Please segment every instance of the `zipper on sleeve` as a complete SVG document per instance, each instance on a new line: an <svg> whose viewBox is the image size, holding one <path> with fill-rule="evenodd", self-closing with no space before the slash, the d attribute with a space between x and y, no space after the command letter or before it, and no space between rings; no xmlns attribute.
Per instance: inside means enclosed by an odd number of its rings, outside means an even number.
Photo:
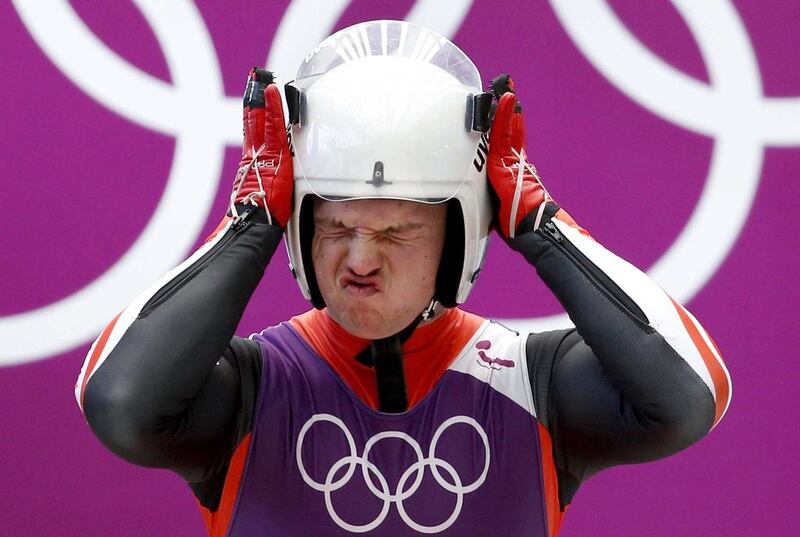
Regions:
<svg viewBox="0 0 800 537"><path fill-rule="evenodd" d="M641 308L612 279L596 266L593 262L559 231L554 222L548 221L540 229L542 234L555 246L560 250L576 265L592 284L619 306L629 317L650 331L649 320Z"/></svg>
<svg viewBox="0 0 800 537"><path fill-rule="evenodd" d="M198 260L158 290L145 305L137 317L144 318L176 292L181 287L197 275L207 266L239 235L251 225L252 221L249 217L253 214L253 209L248 207L234 219L230 227L220 241L216 244Z"/></svg>

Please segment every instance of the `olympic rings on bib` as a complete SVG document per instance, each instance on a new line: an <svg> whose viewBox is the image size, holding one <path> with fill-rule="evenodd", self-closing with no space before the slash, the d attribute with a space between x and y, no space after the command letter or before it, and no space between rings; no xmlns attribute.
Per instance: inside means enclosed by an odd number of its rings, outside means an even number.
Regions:
<svg viewBox="0 0 800 537"><path fill-rule="evenodd" d="M301 428L296 445L296 459L299 471L305 483L315 490L323 493L326 508L333 521L341 528L354 533L361 533L373 530L384 521L394 503L401 518L410 528L422 533L438 533L448 528L457 520L463 506L463 496L479 488L484 482L488 473L490 461L490 451L487 434L479 423L471 417L460 415L445 420L434 433L426 457L417 441L407 434L399 431L384 431L371 436L365 444L362 456L358 454L353 436L341 419L331 414L314 414ZM481 473L472 483L464 484L456 469L448 462L436 456L436 447L443 433L454 424L465 424L471 426L481 438L485 452L484 465ZM317 422L328 422L338 427L344 435L348 446L349 454L336 461L327 472L324 482L315 481L306 471L302 458L302 449L306 434ZM433 478L444 490L456 495L456 502L452 512L443 522L432 526L425 526L414 521L405 509L403 502L416 493L422 483L426 467L430 467ZM332 494L349 483L359 465L361 469L361 476L368 489L375 497L383 502L380 512L372 521L361 525L351 524L341 518L333 507ZM368 459L370 451L378 442L388 438L396 438L404 441L414 450L417 460L403 472L394 491L390 490L387 479L376 465ZM333 479L344 466L346 470L339 479Z"/></svg>

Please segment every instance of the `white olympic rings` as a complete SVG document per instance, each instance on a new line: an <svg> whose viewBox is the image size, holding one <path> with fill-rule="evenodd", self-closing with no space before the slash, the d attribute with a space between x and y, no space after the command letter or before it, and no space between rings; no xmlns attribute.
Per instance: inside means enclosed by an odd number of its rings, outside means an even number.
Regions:
<svg viewBox="0 0 800 537"><path fill-rule="evenodd" d="M450 527L457 519L463 507L463 497L479 488L485 481L490 465L490 450L487 434L478 422L471 417L460 415L446 420L435 430L426 457L417 441L407 434L399 431L384 431L371 436L364 446L363 455L358 455L353 435L341 419L330 414L314 414L301 428L296 445L296 461L302 480L313 489L323 493L326 508L333 521L340 527L352 533L363 533L377 528L387 516L392 504L396 505L399 516L411 528L421 533L438 533ZM436 456L437 445L441 437L448 428L457 424L465 424L471 426L481 438L485 453L483 470L471 484L462 483L461 477L451 464ZM302 451L306 435L315 423L328 422L339 428L346 439L349 454L341 458L333 464L326 474L324 482L318 482L309 475L303 462ZM432 526L427 526L417 523L407 512L403 502L416 493L422 483L426 467L430 467L433 478L440 487L456 496L456 502L452 512L443 522ZM364 524L352 524L342 519L333 506L332 493L347 485L353 476L357 466L361 467L362 479L373 496L383 502L380 512L372 521ZM385 477L375 464L369 460L369 453L377 443L388 438L400 439L409 445L416 455L416 461L402 473L393 494ZM335 479L336 474L346 466L346 470L340 478ZM449 476L450 482L441 475L440 468ZM414 478L410 486L405 487L413 474ZM376 486L371 476L376 478L380 486Z"/></svg>
<svg viewBox="0 0 800 537"><path fill-rule="evenodd" d="M154 32L170 72L171 84L152 77L119 57L91 32L66 0L12 1L20 19L43 52L76 86L105 107L145 128L175 137L177 147L164 194L152 218L128 251L100 277L67 297L37 309L0 317L0 368L46 358L90 340L135 295L181 261L198 236L218 188L224 148L241 142L240 98L225 96L215 46L199 10L190 0L133 0ZM710 85L691 79L652 53L622 23L604 0L549 0L569 37L597 70L629 98L665 120L715 139L708 177L697 206L676 240L647 272L679 302L687 302L705 285L731 250L747 218L758 186L764 146L800 146L800 98L763 96L757 58L744 25L732 2L724 0L671 0L696 40L710 78ZM267 65L289 78L307 50L326 37L352 0L292 0L284 14L271 45ZM459 29L474 0L417 0L406 18L450 37ZM569 325L565 314L539 318L509 319L503 323L528 332ZM193 211L174 210L191 204ZM193 111L205 110L202 119Z"/></svg>
<svg viewBox="0 0 800 537"><path fill-rule="evenodd" d="M640 42L616 15L606 0L548 0L568 36L594 68L627 97L666 121L715 139L707 180L693 212L678 236L663 255L649 268L648 275L680 302L687 302L708 282L728 255L746 222L759 184L764 146L800 146L800 99L763 96L758 61L747 31L733 3L727 0L671 0L692 34L709 74L710 84L704 84L684 74L657 56ZM536 318L502 320L504 324L517 329L533 332L568 326L572 323L565 314Z"/></svg>
<svg viewBox="0 0 800 537"><path fill-rule="evenodd" d="M0 367L26 363L50 357L91 340L134 297L184 259L201 231L220 184L224 151L227 145L241 146L241 97L227 97L224 93L221 72L212 37L197 6L191 0L132 0L153 31L166 60L172 84L159 80L126 61L103 43L81 19L67 0L13 0L14 8L28 32L50 61L84 93L115 113L143 127L176 138L175 155L164 192L154 214L128 251L98 278L68 296L36 309L0 317ZM329 34L351 0L292 0L274 37L266 65L289 80L305 54ZM474 0L417 0L406 18L450 37L457 31Z"/></svg>

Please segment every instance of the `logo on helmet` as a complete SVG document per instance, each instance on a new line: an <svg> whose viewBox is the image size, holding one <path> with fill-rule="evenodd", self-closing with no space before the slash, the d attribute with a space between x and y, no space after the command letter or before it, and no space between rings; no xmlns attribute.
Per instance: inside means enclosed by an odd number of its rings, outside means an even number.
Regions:
<svg viewBox="0 0 800 537"><path fill-rule="evenodd" d="M476 157L473 161L473 164L478 172L482 172L485 166L486 160L488 153L488 137L486 133L482 133L480 141L476 153Z"/></svg>

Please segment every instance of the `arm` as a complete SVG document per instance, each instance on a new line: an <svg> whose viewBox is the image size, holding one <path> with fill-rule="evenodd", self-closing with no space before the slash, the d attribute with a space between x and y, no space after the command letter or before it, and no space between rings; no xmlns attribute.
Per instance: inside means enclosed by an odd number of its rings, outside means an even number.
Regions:
<svg viewBox="0 0 800 537"><path fill-rule="evenodd" d="M522 234L512 243L536 269L541 278L557 296L575 324L577 330L558 333L560 339L549 351L537 352L537 336L531 336L528 343L528 360L539 362L533 383L547 386L537 396L537 407L553 436L560 483L562 504L568 503L580 483L598 471L614 465L652 460L670 455L696 442L720 420L730 400L730 382L718 352L706 333L693 317L641 272L555 216L540 230Z"/></svg>
<svg viewBox="0 0 800 537"><path fill-rule="evenodd" d="M696 320L645 275L595 241L553 202L542 185L534 168L525 162L523 118L511 85L499 99L490 145L490 178L500 201L499 216L500 232L509 240L509 244L535 266L540 277L558 297L577 329L529 336L527 348L531 381L539 417L552 433L562 506L568 503L580 483L597 472L612 465L652 460L677 452L698 440L720 420L730 400L730 381L717 349Z"/></svg>
<svg viewBox="0 0 800 537"><path fill-rule="evenodd" d="M254 70L249 78L244 111L245 136L242 164L237 174L229 213L200 249L138 297L109 324L91 348L76 385L76 398L93 432L112 452L135 464L172 469L193 484L217 479L223 472L236 445L249 430L260 373L260 357L256 343L232 337L246 305L277 246L291 210L292 170L279 93L268 72Z"/></svg>

